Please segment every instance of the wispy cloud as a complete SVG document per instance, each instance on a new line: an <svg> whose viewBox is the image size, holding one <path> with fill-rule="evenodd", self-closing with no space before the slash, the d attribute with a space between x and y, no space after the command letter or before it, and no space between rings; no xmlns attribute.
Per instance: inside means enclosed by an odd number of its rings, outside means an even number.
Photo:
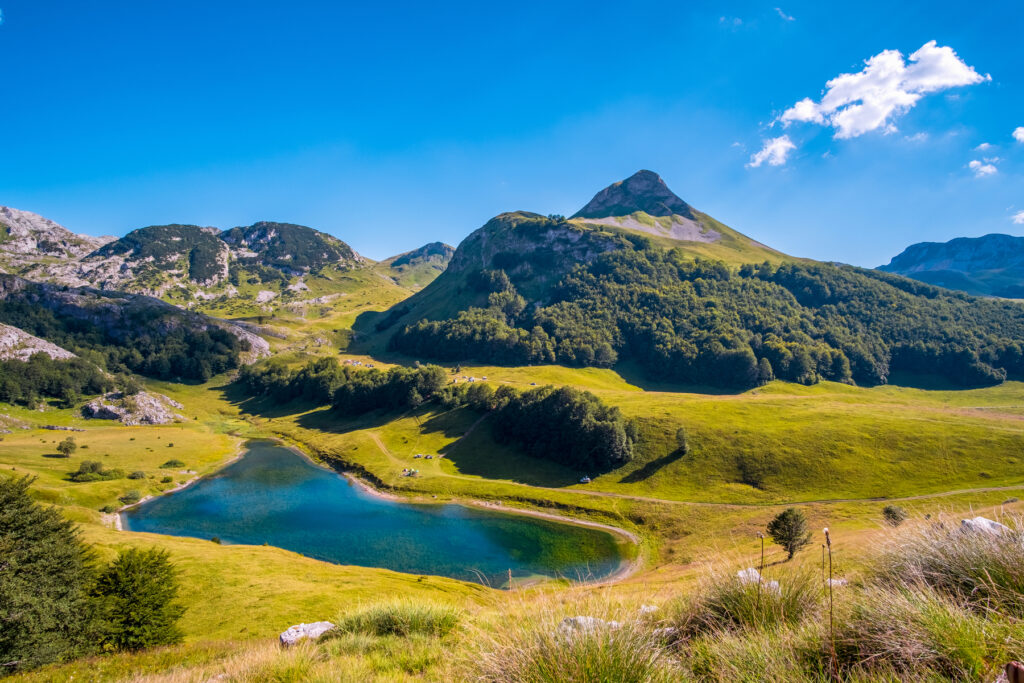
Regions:
<svg viewBox="0 0 1024 683"><path fill-rule="evenodd" d="M1011 217L1012 222L1019 225L1024 224L1024 209Z"/></svg>
<svg viewBox="0 0 1024 683"><path fill-rule="evenodd" d="M783 136L765 140L762 149L751 156L749 163L747 165L748 168L755 168L761 166L764 162L771 166L780 166L785 164L790 152L795 149L795 145L790 139L788 135L781 135Z"/></svg>
<svg viewBox="0 0 1024 683"><path fill-rule="evenodd" d="M784 20L790 22L795 20L795 16L788 15L779 7L774 7L776 13Z"/></svg>
<svg viewBox="0 0 1024 683"><path fill-rule="evenodd" d="M743 20L738 17L731 17L721 16L719 20L720 25L727 26L734 28L738 28L743 24Z"/></svg>
<svg viewBox="0 0 1024 683"><path fill-rule="evenodd" d="M990 143L984 142L974 148L975 151L986 151L994 147Z"/></svg>
<svg viewBox="0 0 1024 683"><path fill-rule="evenodd" d="M819 102L806 98L796 103L778 118L786 126L796 122L807 122L835 128L835 138L855 138L873 130L896 131L894 120L908 111L925 95L956 87L980 83L992 79L987 75L983 76L959 58L951 47L938 46L933 39L905 59L898 50L886 50L866 60L864 69L856 73L844 73L826 82L826 91Z"/></svg>
<svg viewBox="0 0 1024 683"><path fill-rule="evenodd" d="M1013 131L1013 137L1016 141L1024 143L1024 126L1018 127Z"/></svg>
<svg viewBox="0 0 1024 683"><path fill-rule="evenodd" d="M998 159L985 159L984 161L978 160L973 160L969 162L968 167L974 172L975 176L979 178L996 174L998 171L997 167L991 162L998 161Z"/></svg>

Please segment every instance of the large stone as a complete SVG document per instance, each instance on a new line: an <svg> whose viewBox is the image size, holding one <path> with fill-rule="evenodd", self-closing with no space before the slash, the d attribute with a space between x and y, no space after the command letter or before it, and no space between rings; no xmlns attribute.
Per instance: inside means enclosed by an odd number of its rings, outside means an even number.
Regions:
<svg viewBox="0 0 1024 683"><path fill-rule="evenodd" d="M285 631L281 633L279 637L280 643L283 647L289 647L305 639L317 640L324 634L334 628L334 624L328 621L321 621L307 624L303 623L292 626Z"/></svg>
<svg viewBox="0 0 1024 683"><path fill-rule="evenodd" d="M559 626L559 630L563 635L568 636L579 634L584 634L606 629L610 630L619 628L622 625L617 621L608 621L592 616L577 616L573 617L567 617L563 619Z"/></svg>
<svg viewBox="0 0 1024 683"><path fill-rule="evenodd" d="M1000 535L1012 530L1005 525L983 517L979 516L972 519L964 519L961 523L961 528L963 531L977 533L986 533L992 535Z"/></svg>

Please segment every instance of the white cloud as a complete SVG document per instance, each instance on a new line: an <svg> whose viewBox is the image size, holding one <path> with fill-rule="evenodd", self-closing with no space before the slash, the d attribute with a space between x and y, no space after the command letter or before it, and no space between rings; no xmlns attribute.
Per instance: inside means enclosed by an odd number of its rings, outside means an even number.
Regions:
<svg viewBox="0 0 1024 683"><path fill-rule="evenodd" d="M915 134L910 136L905 136L905 140L909 142L923 142L928 141L929 137L928 133L924 132L919 132Z"/></svg>
<svg viewBox="0 0 1024 683"><path fill-rule="evenodd" d="M970 161L968 165L970 169L974 171L976 177L983 177L996 174L998 170L992 163L987 163L994 160L985 159L985 162L974 160Z"/></svg>
<svg viewBox="0 0 1024 683"><path fill-rule="evenodd" d="M1024 211L1020 211L1012 216L1011 219L1014 224L1024 224Z"/></svg>
<svg viewBox="0 0 1024 683"><path fill-rule="evenodd" d="M779 7L775 7L774 9L783 20L788 21L794 21L795 17L788 15Z"/></svg>
<svg viewBox="0 0 1024 683"><path fill-rule="evenodd" d="M795 147L794 143L790 139L788 135L782 135L782 136L766 140L761 150L752 155L746 167L758 167L766 162L771 166L780 166L786 163L788 155Z"/></svg>
<svg viewBox="0 0 1024 683"><path fill-rule="evenodd" d="M1024 143L1024 126L1018 127L1014 130L1012 135L1016 141Z"/></svg>
<svg viewBox="0 0 1024 683"><path fill-rule="evenodd" d="M794 122L806 122L831 126L836 129L835 138L853 138L878 129L890 133L896 130L893 120L906 113L925 95L950 88L975 84L991 79L989 75L982 76L960 59L951 48L937 45L933 39L910 55L908 61L898 50L886 50L868 59L860 72L842 74L826 82L826 90L820 102L805 98L786 110L779 119L786 126Z"/></svg>
<svg viewBox="0 0 1024 683"><path fill-rule="evenodd" d="M989 143L983 142L974 148L975 151L986 151L994 146Z"/></svg>

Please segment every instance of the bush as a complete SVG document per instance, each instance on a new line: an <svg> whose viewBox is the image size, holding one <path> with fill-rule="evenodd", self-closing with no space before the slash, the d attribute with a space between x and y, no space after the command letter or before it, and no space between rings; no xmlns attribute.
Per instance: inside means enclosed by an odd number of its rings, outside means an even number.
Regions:
<svg viewBox="0 0 1024 683"><path fill-rule="evenodd" d="M130 505L139 502L142 497L142 493L137 490L130 490L125 493L119 497L119 500L126 505Z"/></svg>
<svg viewBox="0 0 1024 683"><path fill-rule="evenodd" d="M881 581L890 586L909 585L925 585L954 598L965 600L980 610L993 608L1024 618L1024 565L1021 561L1021 549L1024 544L1024 532L1020 531L1022 519L1009 516L1004 520L1016 529L999 534L963 530L959 524L945 521L920 526L894 540L884 550L878 562L877 572Z"/></svg>
<svg viewBox="0 0 1024 683"><path fill-rule="evenodd" d="M460 611L451 606L434 603L409 600L398 600L372 605L351 614L343 615L337 622L336 633L361 633L377 636L393 635L406 636L417 634L441 637L446 635L456 627L461 617Z"/></svg>
<svg viewBox="0 0 1024 683"><path fill-rule="evenodd" d="M797 551L810 543L811 534L807 529L807 521L804 513L795 508L788 508L774 518L767 526L767 531L775 543L783 547L788 553L788 559L792 559Z"/></svg>
<svg viewBox="0 0 1024 683"><path fill-rule="evenodd" d="M110 514L118 512L120 508L115 505L107 504L109 505L104 506L100 508L100 512Z"/></svg>
<svg viewBox="0 0 1024 683"><path fill-rule="evenodd" d="M171 459L160 465L160 468L167 469L173 469L186 467L183 461L176 459Z"/></svg>
<svg viewBox="0 0 1024 683"><path fill-rule="evenodd" d="M887 505L882 509L882 514L885 522L891 526L895 527L900 525L908 518L908 514L904 508L893 505Z"/></svg>
<svg viewBox="0 0 1024 683"><path fill-rule="evenodd" d="M91 648L92 612L88 592L93 577L92 556L80 540L78 529L53 508L40 506L31 499L28 490L32 480L26 477L21 479L0 478L0 664L4 674L86 654Z"/></svg>
<svg viewBox="0 0 1024 683"><path fill-rule="evenodd" d="M145 479L146 475L144 471L134 471L129 474L127 478L130 479L137 480L141 479Z"/></svg>
<svg viewBox="0 0 1024 683"><path fill-rule="evenodd" d="M706 633L740 629L766 629L782 624L795 624L816 613L822 593L819 579L810 571L794 571L779 579L777 587L762 576L760 584L756 581L741 581L738 576L714 575L699 588L673 619L681 634L691 636Z"/></svg>
<svg viewBox="0 0 1024 683"><path fill-rule="evenodd" d="M170 483L174 482L173 477L169 476L163 476L160 481L164 484Z"/></svg>
<svg viewBox="0 0 1024 683"><path fill-rule="evenodd" d="M184 610L175 600L178 592L177 573L166 551L155 549L142 550L134 548L122 552L99 576L94 592L99 602L103 627L102 643L105 649L133 651L155 646L181 642L182 636L176 625Z"/></svg>
<svg viewBox="0 0 1024 683"><path fill-rule="evenodd" d="M122 478L124 475L124 471L117 469L105 469L102 462L86 460L80 463L79 469L69 475L70 480L75 482L82 483L111 480Z"/></svg>

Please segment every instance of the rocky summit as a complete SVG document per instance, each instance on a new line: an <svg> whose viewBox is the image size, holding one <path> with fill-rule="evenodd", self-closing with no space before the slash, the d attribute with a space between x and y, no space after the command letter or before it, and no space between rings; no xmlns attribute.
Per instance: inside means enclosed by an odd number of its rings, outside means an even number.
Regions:
<svg viewBox="0 0 1024 683"><path fill-rule="evenodd" d="M1015 298L1024 298L1024 238L1003 234L990 234L975 238L957 238L944 243L922 242L910 246L879 269L943 287L960 290L973 294Z"/></svg>
<svg viewBox="0 0 1024 683"><path fill-rule="evenodd" d="M637 212L642 212L655 217L678 215L694 221L695 217L692 207L672 192L658 174L648 170L640 170L628 178L610 185L596 194L573 218L601 218L627 216Z"/></svg>

